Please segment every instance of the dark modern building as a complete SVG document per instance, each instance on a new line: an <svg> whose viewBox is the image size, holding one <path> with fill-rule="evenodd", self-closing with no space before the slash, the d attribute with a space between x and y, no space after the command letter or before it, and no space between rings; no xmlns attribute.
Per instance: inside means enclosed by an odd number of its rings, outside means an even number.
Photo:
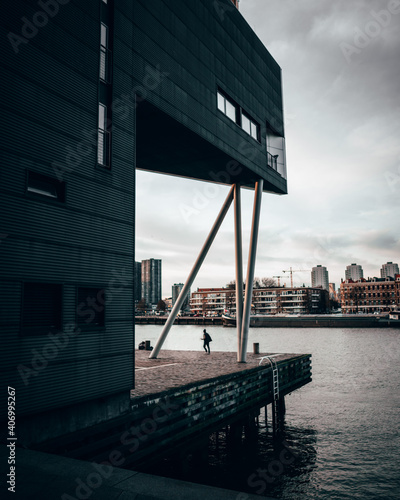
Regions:
<svg viewBox="0 0 400 500"><path fill-rule="evenodd" d="M161 299L162 281L162 263L161 259L152 259L143 260L141 264L142 296L148 306L156 306Z"/></svg>
<svg viewBox="0 0 400 500"><path fill-rule="evenodd" d="M141 300L142 296L142 289L141 284L142 280L141 275L142 277L142 263L140 262L136 262L135 260L134 269L134 297L135 303L139 302Z"/></svg>
<svg viewBox="0 0 400 500"><path fill-rule="evenodd" d="M2 97L0 195L0 260L1 264L0 309L2 385L15 387L18 395L19 439L27 444L83 428L129 410L130 392L134 385L134 304L135 168L252 188L262 178L264 191L281 194L287 193L281 84L281 69L230 0L173 1L161 0L50 0L41 2L16 0L8 3L0 18L1 88ZM5 418L6 405L1 405L1 420Z"/></svg>

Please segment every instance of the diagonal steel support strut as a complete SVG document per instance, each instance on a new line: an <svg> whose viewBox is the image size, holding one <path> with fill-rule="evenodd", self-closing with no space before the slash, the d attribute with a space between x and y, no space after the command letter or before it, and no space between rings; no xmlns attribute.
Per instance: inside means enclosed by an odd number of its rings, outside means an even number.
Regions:
<svg viewBox="0 0 400 500"><path fill-rule="evenodd" d="M152 359L157 358L160 350L175 320L177 315L180 310L187 295L205 258L228 211L233 200L234 186L233 184L212 228L187 279L187 280L167 320L154 348L149 357Z"/></svg>

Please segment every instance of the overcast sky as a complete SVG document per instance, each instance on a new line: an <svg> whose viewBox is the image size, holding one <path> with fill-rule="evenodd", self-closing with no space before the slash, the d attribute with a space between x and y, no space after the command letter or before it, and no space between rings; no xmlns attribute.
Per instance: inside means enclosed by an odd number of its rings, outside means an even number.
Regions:
<svg viewBox="0 0 400 500"><path fill-rule="evenodd" d="M347 264L362 264L365 276L379 276L381 264L391 261L399 263L400 257L400 0L240 0L241 13L282 68L289 195L282 196L263 193L256 271L255 276L283 275L282 270L291 268L309 270L318 263L328 268L330 281L339 284ZM163 279L163 297L170 296L172 283L184 282L228 192L230 187L137 171L136 237L136 261L152 257L162 259ZM226 218L192 288L223 286L235 277L233 217L231 212ZM242 189L244 270L246 275L248 245L254 192ZM310 284L310 271L293 273L295 285ZM198 207L189 217L183 206Z"/></svg>

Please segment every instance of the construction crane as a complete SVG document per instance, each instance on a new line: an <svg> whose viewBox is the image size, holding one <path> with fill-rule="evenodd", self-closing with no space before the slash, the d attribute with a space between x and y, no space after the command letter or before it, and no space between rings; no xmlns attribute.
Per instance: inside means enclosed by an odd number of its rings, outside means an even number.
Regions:
<svg viewBox="0 0 400 500"><path fill-rule="evenodd" d="M280 287L280 278L285 278L288 276L277 275L275 276L273 276L273 278L277 278L278 280L278 287Z"/></svg>
<svg viewBox="0 0 400 500"><path fill-rule="evenodd" d="M286 273L289 272L290 274L291 284L291 288L293 288L293 273L296 272L306 272L311 270L306 270L302 269L298 270L293 270L291 266L289 270L283 270L282 272Z"/></svg>

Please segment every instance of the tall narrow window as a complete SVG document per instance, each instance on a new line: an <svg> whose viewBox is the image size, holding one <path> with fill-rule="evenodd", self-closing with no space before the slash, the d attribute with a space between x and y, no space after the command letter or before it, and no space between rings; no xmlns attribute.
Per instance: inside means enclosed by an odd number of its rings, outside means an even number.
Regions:
<svg viewBox="0 0 400 500"><path fill-rule="evenodd" d="M101 23L100 38L100 72L99 76L102 81L106 83L110 83L110 52L108 46L108 36L109 38L108 27L103 23Z"/></svg>
<svg viewBox="0 0 400 500"><path fill-rule="evenodd" d="M107 130L107 107L103 104L99 102L98 115L98 143L97 158L98 164L103 166L110 167L110 134Z"/></svg>

